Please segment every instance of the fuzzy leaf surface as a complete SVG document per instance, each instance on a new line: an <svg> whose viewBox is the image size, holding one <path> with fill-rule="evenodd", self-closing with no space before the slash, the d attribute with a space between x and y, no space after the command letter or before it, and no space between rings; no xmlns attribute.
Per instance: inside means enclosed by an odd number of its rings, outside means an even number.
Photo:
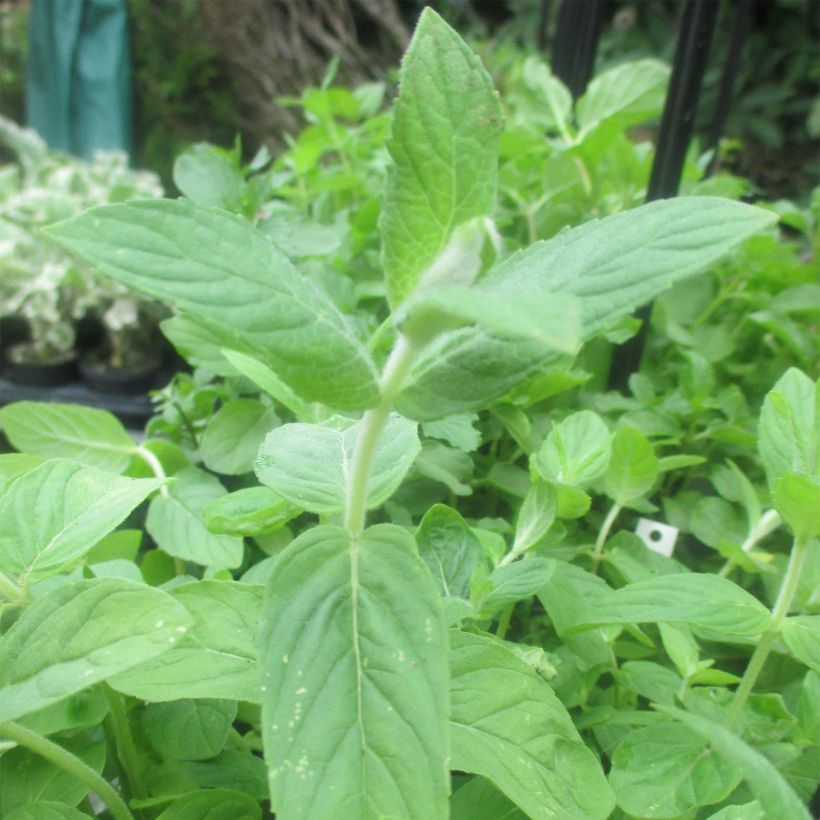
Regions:
<svg viewBox="0 0 820 820"><path fill-rule="evenodd" d="M202 318L260 353L289 385L308 400L319 400L341 409L359 409L375 403L378 393L374 364L363 345L330 299L297 272L287 257L244 219L217 209L198 206L188 200L145 200L120 205L104 206L48 228L51 237L120 283Z"/></svg>
<svg viewBox="0 0 820 820"><path fill-rule="evenodd" d="M11 444L21 452L50 459L63 458L120 474L127 466L134 454L135 443L119 420L108 411L76 405L28 401L19 401L0 408L0 425Z"/></svg>
<svg viewBox="0 0 820 820"><path fill-rule="evenodd" d="M556 817L602 819L608 816L613 807L614 800L599 763L578 734L567 711L546 682L529 666L497 641L485 636L453 631L451 635L451 684L452 768L481 775L491 781L534 820Z"/></svg>
<svg viewBox="0 0 820 820"><path fill-rule="evenodd" d="M86 554L99 540L117 527L135 507L163 483L161 479L130 479L67 461L55 460L46 462L17 479L0 498L0 570L13 577L33 581L45 578Z"/></svg>
<svg viewBox="0 0 820 820"><path fill-rule="evenodd" d="M121 579L94 579L62 585L31 604L0 641L0 721L12 720L42 708L168 651L183 637L192 621L188 611L163 591Z"/></svg>
<svg viewBox="0 0 820 820"><path fill-rule="evenodd" d="M260 448L255 467L257 476L261 482L301 509L317 513L337 512L345 506L345 489L348 485L356 439L362 424L344 417L337 416L316 425L297 423L283 425L270 433ZM367 508L379 507L400 485L421 447L415 423L394 414L388 420L385 431L378 444L368 486Z"/></svg>
<svg viewBox="0 0 820 820"><path fill-rule="evenodd" d="M396 818L446 818L447 812L448 686L446 636L439 593L409 534L394 525L379 525L366 530L357 543L349 543L345 530L322 525L303 534L281 553L268 586L260 636L260 654L263 668L262 727L273 809L285 820L320 817L358 820L388 816Z"/></svg>
<svg viewBox="0 0 820 820"><path fill-rule="evenodd" d="M455 31L430 9L424 10L402 64L399 95L395 105L392 134L387 146L394 163L389 168L380 226L383 240L383 260L390 303L395 308L416 288L421 276L444 248L454 228L471 219L489 215L494 205L497 169L498 141L502 123L501 107L490 78L477 56L472 52Z"/></svg>

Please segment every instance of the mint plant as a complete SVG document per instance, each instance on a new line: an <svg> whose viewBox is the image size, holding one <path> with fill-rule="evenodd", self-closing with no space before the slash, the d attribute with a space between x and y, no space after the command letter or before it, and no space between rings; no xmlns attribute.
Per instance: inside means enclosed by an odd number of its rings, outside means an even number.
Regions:
<svg viewBox="0 0 820 820"><path fill-rule="evenodd" d="M505 247L493 224L501 114L499 100L479 59L433 11L424 11L402 66L380 222L386 317L382 325L346 315L318 279L297 268L249 206L245 217L189 198L104 206L47 229L50 237L116 281L177 308L173 331L212 372L232 377L220 393L183 377L161 397L163 413L138 445L111 415L88 408L21 402L0 409L0 428L17 452L0 456L0 740L0 809L10 817L44 811L94 815L87 793L97 794L114 818L262 817L263 805L281 818L719 816L805 817L816 778L816 707L820 699L816 589L805 582L817 576L818 386L806 373L790 369L770 392L760 414L759 457L747 446L744 457L767 473L765 487L730 463L713 465L726 522L746 511L744 542L710 565L697 554L668 557L649 550L623 522L657 510L658 488L704 465L706 457L670 446L635 413L622 424L607 423L614 406L581 409L543 403L579 381L570 364L585 342L613 330L632 310L715 263L776 221L772 212L713 196L661 201L591 222L520 250ZM794 537L787 568L759 553L760 542L787 531ZM223 182L226 157L199 149L186 171L218 164ZM54 782L39 790L18 775L39 765ZM651 405L652 390L637 379L634 390ZM669 516L687 512L682 489ZM698 396L697 360L687 386Z"/></svg>

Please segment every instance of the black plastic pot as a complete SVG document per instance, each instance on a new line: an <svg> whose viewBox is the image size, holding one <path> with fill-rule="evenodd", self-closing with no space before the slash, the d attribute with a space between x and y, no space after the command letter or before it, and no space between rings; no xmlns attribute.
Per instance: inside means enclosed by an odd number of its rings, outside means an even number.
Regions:
<svg viewBox="0 0 820 820"><path fill-rule="evenodd" d="M89 389L106 394L129 395L143 394L155 387L161 364L157 364L140 371L132 372L123 370L109 369L87 364L80 364L79 371L83 382Z"/></svg>

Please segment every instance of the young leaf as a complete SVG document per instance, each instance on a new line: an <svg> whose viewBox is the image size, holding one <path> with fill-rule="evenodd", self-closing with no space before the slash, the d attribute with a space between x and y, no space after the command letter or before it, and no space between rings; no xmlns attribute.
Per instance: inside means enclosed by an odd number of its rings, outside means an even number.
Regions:
<svg viewBox="0 0 820 820"><path fill-rule="evenodd" d="M366 530L357 542L350 543L344 530L323 526L307 531L281 553L268 586L260 636L260 653L263 667L262 722L265 756L269 769L272 808L278 815L296 820L311 817L358 818L376 816L440 818L447 817L448 682L445 632L439 594L408 533L393 525L379 525Z"/></svg>
<svg viewBox="0 0 820 820"><path fill-rule="evenodd" d="M251 472L260 446L268 433L279 424L279 420L271 408L254 399L242 398L231 400L225 403L210 420L201 441L200 452L205 465L214 472L230 475L238 475Z"/></svg>
<svg viewBox="0 0 820 820"><path fill-rule="evenodd" d="M208 818L208 820L227 820L237 818L244 820L261 820L262 811L257 800L249 795L232 789L208 789L189 793L177 798L155 820L195 820L195 818Z"/></svg>
<svg viewBox="0 0 820 820"><path fill-rule="evenodd" d="M659 473L658 461L651 443L640 431L633 428L621 428L615 432L612 441L612 455L604 483L605 490L608 496L621 506L627 505L639 499L650 491Z"/></svg>
<svg viewBox="0 0 820 820"><path fill-rule="evenodd" d="M142 725L148 740L163 758L177 760L200 760L214 757L221 751L237 713L237 702L226 700L197 700L183 699L168 703L148 703L142 714Z"/></svg>
<svg viewBox="0 0 820 820"><path fill-rule="evenodd" d="M510 800L487 780L481 777L474 777L454 792L450 801L450 814L451 820L527 820L527 816Z"/></svg>
<svg viewBox="0 0 820 820"><path fill-rule="evenodd" d="M814 476L820 469L820 382L814 383L802 372L791 367L766 396L761 411L758 433L758 447L766 472L769 485L773 490L776 482L787 470Z"/></svg>
<svg viewBox="0 0 820 820"><path fill-rule="evenodd" d="M600 417L589 411L579 411L555 425L542 446L533 459L533 464L542 478L581 489L587 487L606 472L611 456L611 434Z"/></svg>
<svg viewBox="0 0 820 820"><path fill-rule="evenodd" d="M798 539L809 539L820 535L820 474L816 477L787 471L774 481L773 500L777 511Z"/></svg>
<svg viewBox="0 0 820 820"><path fill-rule="evenodd" d="M682 621L690 624L715 630L729 636L752 637L763 633L770 626L771 615L763 604L736 584L715 575L695 573L682 573L661 576L625 586L589 603L588 622L579 624L583 628L606 624L632 624Z"/></svg>
<svg viewBox="0 0 820 820"><path fill-rule="evenodd" d="M191 146L176 159L173 168L173 177L174 183L184 196L188 197L199 205L219 207L229 211L237 211L241 209L245 186L245 182L237 166L238 162L229 152L206 143L199 143Z"/></svg>
<svg viewBox="0 0 820 820"><path fill-rule="evenodd" d="M30 605L0 641L0 721L12 720L36 711L167 651L180 641L192 622L189 613L166 593L143 585L119 579L95 579L61 585Z"/></svg>
<svg viewBox="0 0 820 820"><path fill-rule="evenodd" d="M607 818L615 802L599 763L578 734L567 711L544 680L530 667L496 640L486 636L452 631L451 636L451 694L452 768L481 775L492 782L534 820L559 817Z"/></svg>
<svg viewBox="0 0 820 820"><path fill-rule="evenodd" d="M0 426L13 446L22 452L50 459L63 458L120 474L128 465L136 448L134 441L116 417L108 411L77 405L27 401L19 401L0 408Z"/></svg>
<svg viewBox="0 0 820 820"><path fill-rule="evenodd" d="M619 807L630 815L644 818L668 818L686 814L696 808L713 804L725 798L740 782L742 770L710 749L708 741L689 729L669 720L632 731L618 746L613 756L609 779L617 798Z"/></svg>
<svg viewBox="0 0 820 820"><path fill-rule="evenodd" d="M547 532L555 521L557 505L556 494L552 485L540 481L534 484L525 498L518 516L513 547L513 552L522 553L536 545Z"/></svg>
<svg viewBox="0 0 820 820"><path fill-rule="evenodd" d="M498 568L489 576L488 581L491 586L486 596L476 604L483 617L491 617L509 605L528 598L535 594L544 587L553 572L555 562L549 559L537 557L529 557L523 560L519 560Z"/></svg>
<svg viewBox="0 0 820 820"><path fill-rule="evenodd" d="M771 225L777 218L762 209L714 197L686 197L658 201L597 221L590 222L519 252L489 272L483 281L505 280L505 286L524 292L530 290L573 294L581 299L583 338L595 335L638 306L655 298L676 282L702 270L755 233ZM409 418L428 420L449 414L480 409L501 398L512 388L544 369L556 356L546 355L539 344L499 337L483 330L472 328L448 332L428 346L410 372L407 383L397 399L397 409Z"/></svg>
<svg viewBox="0 0 820 820"><path fill-rule="evenodd" d="M745 743L741 738L719 724L674 707L658 706L659 710L669 714L702 737L716 753L736 766L743 775L750 790L760 803L767 817L788 818L796 820L810 820L810 814L783 776L765 756Z"/></svg>
<svg viewBox="0 0 820 820"><path fill-rule="evenodd" d="M478 420L477 414L458 414L435 421L429 422L422 425L422 430L425 436L443 440L455 448L468 452L476 451L481 443L481 433L473 426Z"/></svg>
<svg viewBox="0 0 820 820"><path fill-rule="evenodd" d="M307 422L313 420L314 415L310 409L267 365L255 358L240 352L224 348L220 351L229 364L270 396L279 402L293 413L297 421Z"/></svg>
<svg viewBox="0 0 820 820"><path fill-rule="evenodd" d="M657 116L661 113L670 72L669 66L654 59L645 59L627 62L603 72L593 79L576 105L576 118L581 131L588 131L600 122L616 119L620 128L626 128Z"/></svg>
<svg viewBox="0 0 820 820"><path fill-rule="evenodd" d="M224 535L215 535L209 532L202 519L203 510L212 502L224 496L226 491L215 477L195 467L189 467L177 474L167 496L156 496L150 504L146 521L146 529L160 548L169 555L202 565L223 568L236 568L241 563L243 547L241 539Z"/></svg>
<svg viewBox="0 0 820 820"><path fill-rule="evenodd" d="M470 600L471 578L475 565L484 561L484 553L480 541L457 511L444 505L436 504L427 511L416 532L416 539L420 555L438 583L444 596Z"/></svg>
<svg viewBox="0 0 820 820"><path fill-rule="evenodd" d="M820 615L812 616L796 616L787 618L783 625L781 634L782 638L795 658L817 672L820 672Z"/></svg>
<svg viewBox="0 0 820 820"><path fill-rule="evenodd" d="M300 509L318 513L336 512L343 509L355 443L362 424L345 417L336 416L318 425L296 423L284 425L272 431L261 446L255 467L257 478ZM416 424L393 414L377 447L368 488L368 509L378 507L392 495L402 482L420 449Z"/></svg>
<svg viewBox="0 0 820 820"><path fill-rule="evenodd" d="M291 387L308 400L319 400L341 409L359 409L374 404L378 396L375 369L369 354L331 300L297 272L289 260L245 220L219 210L200 207L186 200L144 200L121 205L104 206L48 228L50 236L122 284L172 304L196 318L202 318L227 334L222 346L231 347L231 337L259 352Z"/></svg>
<svg viewBox="0 0 820 820"><path fill-rule="evenodd" d="M203 522L209 531L217 535L242 536L257 536L271 533L280 529L289 521L301 513L300 509L295 507L267 487L249 487L220 497L208 504L202 511Z"/></svg>
<svg viewBox="0 0 820 820"><path fill-rule="evenodd" d="M0 498L0 565L5 573L29 582L44 579L85 555L98 541L121 523L130 512L163 483L161 479L130 479L70 462L56 460L46 462L17 479Z"/></svg>
<svg viewBox="0 0 820 820"><path fill-rule="evenodd" d="M500 103L481 61L437 14L428 8L423 12L402 64L399 95L394 110L392 134L387 147L392 157L382 211L383 260L390 302L395 307L414 291L422 275L446 245L454 228L473 218L488 216L494 205L499 135L502 121Z"/></svg>
<svg viewBox="0 0 820 820"><path fill-rule="evenodd" d="M260 672L255 644L262 603L262 588L238 582L204 580L174 587L169 593L191 616L194 624L169 652L110 679L109 684L118 691L152 702L173 701L185 698L223 699L259 702Z"/></svg>

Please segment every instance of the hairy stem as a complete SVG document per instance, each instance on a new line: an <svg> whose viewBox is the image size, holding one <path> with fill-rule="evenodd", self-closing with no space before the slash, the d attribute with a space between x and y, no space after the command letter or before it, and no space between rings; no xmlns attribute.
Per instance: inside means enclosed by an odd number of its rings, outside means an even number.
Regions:
<svg viewBox="0 0 820 820"><path fill-rule="evenodd" d="M602 556L604 546L614 522L622 508L620 504L614 503L607 514L602 525L595 543L593 554L593 573L597 573Z"/></svg>
<svg viewBox="0 0 820 820"><path fill-rule="evenodd" d="M781 522L780 517L776 510L772 509L763 514L756 526L752 528L741 546L743 553L750 553L757 543L776 529ZM724 577L728 576L738 564L733 560L729 558L717 575Z"/></svg>
<svg viewBox="0 0 820 820"><path fill-rule="evenodd" d="M400 335L389 357L383 372L380 385L381 391L381 400L378 406L367 411L362 420L360 430L355 444L351 468L346 489L345 527L352 538L357 538L364 529L368 483L377 446L389 416L394 396L400 388L419 350L405 337Z"/></svg>
<svg viewBox="0 0 820 820"><path fill-rule="evenodd" d="M725 726L730 729L735 725L751 693L774 643L777 638L794 599L807 551L807 540L795 538L788 564L773 610L769 628L761 637L751 657L725 718Z"/></svg>
<svg viewBox="0 0 820 820"><path fill-rule="evenodd" d="M130 789L131 796L141 799L147 797L148 793L142 777L142 768L134 740L123 697L103 682L102 687L109 706L111 722L114 734L117 756L121 763L126 775Z"/></svg>
<svg viewBox="0 0 820 820"><path fill-rule="evenodd" d="M122 798L110 784L99 774L78 757L52 741L14 722L0 723L0 735L39 755L82 782L88 789L96 794L108 807L115 820L135 820Z"/></svg>
<svg viewBox="0 0 820 820"><path fill-rule="evenodd" d="M155 476L163 479L168 478L161 463L157 456L144 446L138 446L135 451L137 455L145 461L151 469ZM168 497L168 490L166 484L160 487L161 495Z"/></svg>

